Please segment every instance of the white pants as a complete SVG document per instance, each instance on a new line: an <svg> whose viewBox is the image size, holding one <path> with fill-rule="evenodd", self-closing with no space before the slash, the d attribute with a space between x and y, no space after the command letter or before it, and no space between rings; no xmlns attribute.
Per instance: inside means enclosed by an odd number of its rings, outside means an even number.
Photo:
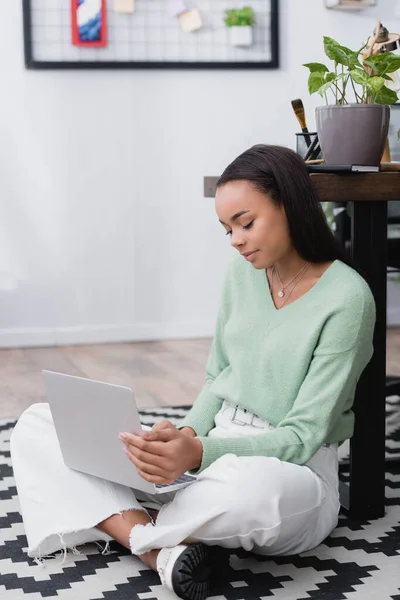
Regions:
<svg viewBox="0 0 400 600"><path fill-rule="evenodd" d="M224 455L201 473L194 483L174 494L155 495L150 498L161 507L156 524L134 526L131 533L132 552L137 555L156 548L171 547L185 541L189 542L200 541L209 545L218 545L228 548L242 548L266 555L281 555L294 554L312 549L323 541L337 525L339 508L337 444L331 444L320 448L306 465L300 466L267 457L238 457L232 454ZM131 509L143 509L130 488L72 470L64 466L48 403L34 404L24 412L14 429L11 440L11 452L14 471L28 544L28 556L39 557L60 550L95 541L111 541L110 537L95 526L112 515ZM225 402L215 420L216 427L208 434L216 437L266 434L272 426L249 413L235 411L235 407Z"/></svg>

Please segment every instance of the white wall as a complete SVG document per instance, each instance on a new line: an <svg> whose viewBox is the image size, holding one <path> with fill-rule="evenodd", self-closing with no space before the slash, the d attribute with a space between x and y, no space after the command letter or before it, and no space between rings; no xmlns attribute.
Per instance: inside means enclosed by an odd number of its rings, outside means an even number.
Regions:
<svg viewBox="0 0 400 600"><path fill-rule="evenodd" d="M356 13L343 13L325 10L322 0L281 0L281 69L269 71L126 71L122 72L66 71L37 72L24 70L22 47L21 1L1 0L0 5L0 323L0 347L212 335L221 275L229 253L229 244L214 214L213 201L202 197L202 175L216 175L239 153L254 143L266 142L294 146L294 132L299 130L289 100L302 96L313 128L313 110L319 99L308 97L304 62L323 60L322 35L329 35L354 48L371 32L379 16L389 29L400 29L394 0L379 0L379 7Z"/></svg>

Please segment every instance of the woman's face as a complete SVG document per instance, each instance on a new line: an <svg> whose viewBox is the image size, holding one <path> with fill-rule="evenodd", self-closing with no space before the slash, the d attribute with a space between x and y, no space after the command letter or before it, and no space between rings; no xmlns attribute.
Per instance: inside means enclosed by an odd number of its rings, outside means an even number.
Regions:
<svg viewBox="0 0 400 600"><path fill-rule="evenodd" d="M215 200L216 211L219 219L231 239L231 243L256 269L265 269L289 253L293 249L289 233L287 221L283 206L278 206L266 195L256 190L250 181L240 180L226 183L217 189Z"/></svg>

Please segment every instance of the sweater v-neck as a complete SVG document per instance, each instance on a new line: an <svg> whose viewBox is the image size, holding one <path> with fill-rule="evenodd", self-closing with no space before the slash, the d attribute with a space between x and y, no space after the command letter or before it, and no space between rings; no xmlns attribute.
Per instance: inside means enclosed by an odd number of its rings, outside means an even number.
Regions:
<svg viewBox="0 0 400 600"><path fill-rule="evenodd" d="M318 288L321 284L323 280L327 279L329 275L335 268L340 261L336 258L332 263L324 272L315 284L306 292L301 296L292 302L281 308L277 308L274 302L271 291L268 279L266 270L262 270L262 275L266 288L268 301L274 313L280 313L290 309L294 310L294 305L300 305L306 301L314 294L318 292Z"/></svg>

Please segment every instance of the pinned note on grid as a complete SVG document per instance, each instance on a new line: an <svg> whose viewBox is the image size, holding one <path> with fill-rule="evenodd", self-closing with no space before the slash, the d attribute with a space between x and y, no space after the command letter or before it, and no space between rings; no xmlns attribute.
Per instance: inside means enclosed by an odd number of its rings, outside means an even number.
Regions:
<svg viewBox="0 0 400 600"><path fill-rule="evenodd" d="M114 11L120 13L133 13L135 10L135 0L114 0L113 7Z"/></svg>
<svg viewBox="0 0 400 600"><path fill-rule="evenodd" d="M187 8L183 0L166 0L167 9L169 13L173 16L177 16L186 11L187 11Z"/></svg>
<svg viewBox="0 0 400 600"><path fill-rule="evenodd" d="M183 32L188 33L195 31L201 28L203 24L201 14L198 8L188 10L180 14L178 17Z"/></svg>

